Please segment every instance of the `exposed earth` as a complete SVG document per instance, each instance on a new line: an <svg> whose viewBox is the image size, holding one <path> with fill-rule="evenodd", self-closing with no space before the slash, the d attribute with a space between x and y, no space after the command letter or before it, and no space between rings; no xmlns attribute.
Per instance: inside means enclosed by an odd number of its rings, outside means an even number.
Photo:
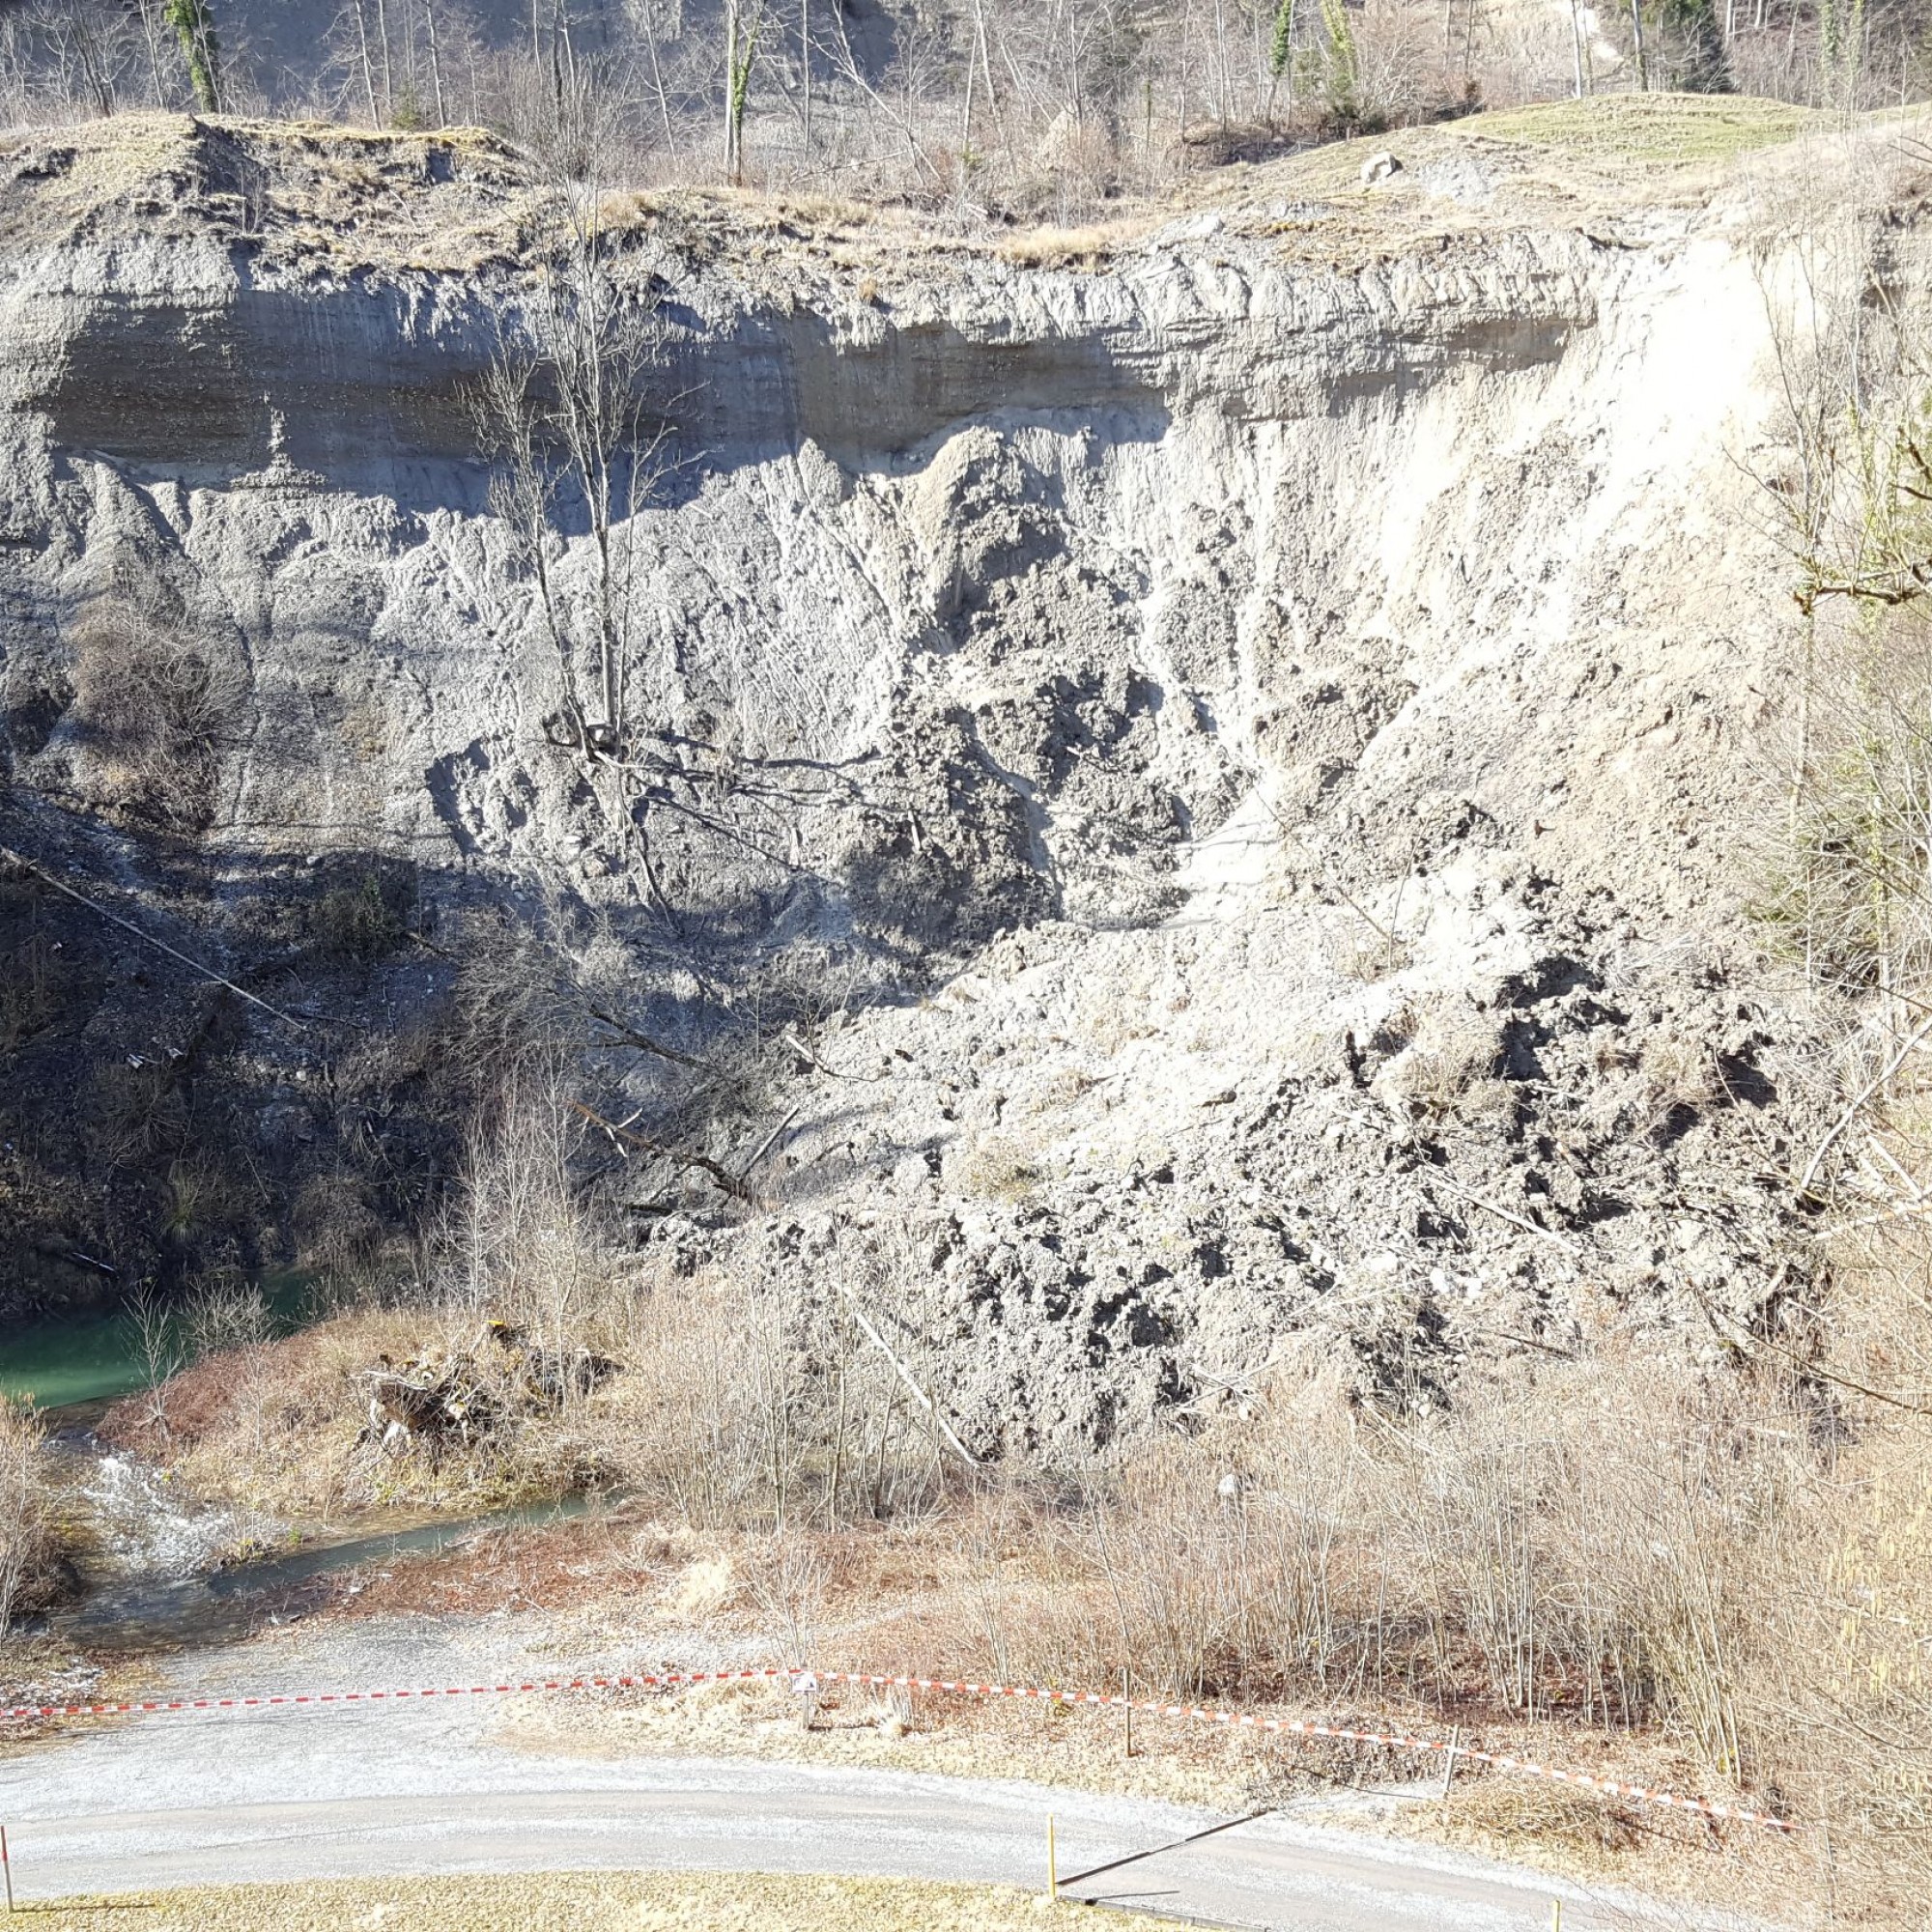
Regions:
<svg viewBox="0 0 1932 1932"><path fill-rule="evenodd" d="M1885 214L1888 272L1918 260L1921 184L1895 140L1747 101L1617 99L1392 136L1400 169L1365 185L1360 144L1204 177L1182 209L1078 236L963 237L892 213L686 192L611 198L624 282L651 305L656 481L637 523L629 679L638 810L614 834L583 752L558 739L566 675L493 503L470 404L501 330L533 312L546 203L523 163L494 140L150 118L14 141L0 190L0 669L7 710L0 947L8 955L0 1313L99 1306L135 1282L384 1257L444 1198L492 1029L567 1011L610 1120L643 1119L668 1158L604 1145L600 1187L637 1242L784 1282L837 1278L881 1312L971 1453L1082 1458L1173 1412L1234 1404L1288 1356L1333 1358L1364 1388L1442 1389L1468 1358L1639 1335L1695 1354L1801 1290L1812 1264L1794 1179L1830 1123L1829 1012L1778 962L1735 830L1775 811L1796 646L1775 489L1792 460L1775 367L1790 235L1812 195ZM571 596L589 581L582 536L553 566ZM174 690L128 709L135 674Z"/></svg>

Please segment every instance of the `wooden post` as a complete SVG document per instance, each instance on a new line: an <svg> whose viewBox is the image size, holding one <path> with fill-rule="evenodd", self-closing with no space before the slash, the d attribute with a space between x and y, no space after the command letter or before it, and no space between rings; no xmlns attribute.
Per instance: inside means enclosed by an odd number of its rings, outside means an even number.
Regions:
<svg viewBox="0 0 1932 1932"><path fill-rule="evenodd" d="M1122 1675L1125 1720L1124 1743L1124 1756L1130 1760L1134 1753L1132 1726L1133 1709L1132 1705L1130 1668L1123 1666Z"/></svg>
<svg viewBox="0 0 1932 1932"><path fill-rule="evenodd" d="M6 1828L0 1825L0 1874L4 1874L7 1910L10 1917L15 1911L11 1873L11 1865L8 1848Z"/></svg>
<svg viewBox="0 0 1932 1932"><path fill-rule="evenodd" d="M1048 1895L1051 1900L1058 1900L1057 1856L1054 1814L1048 1813L1047 1818L1047 1846L1049 1885Z"/></svg>
<svg viewBox="0 0 1932 1932"><path fill-rule="evenodd" d="M1445 1759L1445 1767L1439 1802L1442 1806L1446 1808L1450 1795L1460 1736L1460 1726L1452 1727L1452 1734Z"/></svg>
<svg viewBox="0 0 1932 1932"><path fill-rule="evenodd" d="M1560 1897L1552 1899L1551 1921L1551 1932L1562 1932L1562 1906Z"/></svg>

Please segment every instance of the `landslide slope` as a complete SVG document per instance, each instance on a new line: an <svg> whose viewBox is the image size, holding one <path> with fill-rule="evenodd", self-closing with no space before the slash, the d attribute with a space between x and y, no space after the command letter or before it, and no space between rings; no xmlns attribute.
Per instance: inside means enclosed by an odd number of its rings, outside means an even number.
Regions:
<svg viewBox="0 0 1932 1932"><path fill-rule="evenodd" d="M131 1274L362 1250L436 1205L473 1100L478 956L540 957L599 1011L590 1083L753 1182L746 1203L695 1168L638 1159L606 1180L642 1240L797 1283L842 1254L971 1442L1085 1450L1173 1407L1239 1401L1271 1363L1311 1349L1377 1384L1440 1385L1469 1354L1662 1332L1708 1349L1707 1308L1748 1322L1807 1271L1790 1180L1825 1122L1821 1013L1772 961L1746 909L1760 873L1753 830L1775 811L1797 643L1773 491L1789 456L1773 317L1810 195L1885 213L1891 284L1917 300L1923 192L1883 129L1826 130L1756 102L1589 102L1391 137L1400 171L1364 186L1359 145L1203 178L1179 207L1084 234L984 237L872 211L688 192L612 196L602 211L660 344L647 381L665 469L639 522L635 663L657 892L611 850L579 753L557 741L558 675L532 585L510 555L474 426L474 384L539 300L551 218L539 181L494 139L157 118L19 139L0 153L0 611L6 723L7 934L6 1210L28 1242L0 1299L43 1305L88 1293L86 1251ZM200 709L165 743L115 702L187 651ZM57 890L60 880L234 982L217 986ZM563 531L556 571L586 570L584 536Z"/></svg>

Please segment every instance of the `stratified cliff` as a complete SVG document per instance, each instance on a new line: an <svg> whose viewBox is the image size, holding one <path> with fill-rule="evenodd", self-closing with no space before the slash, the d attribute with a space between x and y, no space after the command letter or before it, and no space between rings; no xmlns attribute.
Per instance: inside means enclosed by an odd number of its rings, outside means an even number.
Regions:
<svg viewBox="0 0 1932 1932"><path fill-rule="evenodd" d="M515 156L490 140L153 120L34 139L0 158L0 643L6 701L4 1205L22 1239L0 1300L48 1303L148 1274L365 1252L434 1212L481 1085L477 1029L539 981L569 980L595 1087L679 1148L749 1176L742 1201L700 1168L639 1160L611 1178L640 1237L795 1275L848 1236L898 1286L901 1335L975 1440L1099 1443L1166 1406L1233 1398L1289 1349L1335 1350L1364 1378L1443 1381L1470 1350L1555 1349L1616 1326L1706 1339L1700 1298L1746 1319L1805 1262L1793 1231L1789 1151L1822 1107L1812 1016L1762 956L1747 836L1774 786L1792 635L1769 493L1784 431L1771 357L1779 199L1826 162L1794 143L1719 162L1611 173L1475 124L1403 138L1400 173L1365 187L1354 149L1212 179L1173 217L1000 246L880 213L683 194L614 196L600 213L656 345L645 376L658 476L634 529L630 682L651 879L616 845L559 716L558 662L493 500L474 411L478 382L542 299L547 203ZM582 574L589 540L566 529L554 569Z"/></svg>

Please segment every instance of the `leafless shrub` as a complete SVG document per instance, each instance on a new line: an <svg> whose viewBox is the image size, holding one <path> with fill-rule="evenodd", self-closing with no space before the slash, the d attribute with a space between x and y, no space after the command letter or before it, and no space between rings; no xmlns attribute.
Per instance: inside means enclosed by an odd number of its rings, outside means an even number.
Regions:
<svg viewBox="0 0 1932 1932"><path fill-rule="evenodd" d="M794 1533L775 1534L753 1552L749 1572L749 1587L776 1654L787 1660L801 1662L819 1654L819 1628L832 1569L824 1552L812 1541Z"/></svg>
<svg viewBox="0 0 1932 1932"><path fill-rule="evenodd" d="M272 1317L259 1287L235 1273L216 1271L205 1276L191 1288L185 1304L185 1327L191 1352L198 1357L232 1351L253 1350L270 1340L273 1330Z"/></svg>
<svg viewBox="0 0 1932 1932"><path fill-rule="evenodd" d="M526 1330L559 1357L621 1326L623 1281L593 1212L576 1183L571 1163L585 1131L560 1063L538 1057L519 1063L506 1076L497 1099L472 1135L462 1197L445 1240L450 1299L478 1318L497 1317Z"/></svg>
<svg viewBox="0 0 1932 1932"><path fill-rule="evenodd" d="M1386 126L1409 123L1427 110L1436 98L1439 85L1433 18L1407 0L1366 0L1354 29L1357 112L1368 126Z"/></svg>
<svg viewBox="0 0 1932 1932"><path fill-rule="evenodd" d="M176 1312L162 1302L150 1285L144 1284L135 1295L127 1313L133 1329L136 1358L142 1375L144 1404L139 1426L164 1442L168 1435L167 1385L184 1363L187 1350Z"/></svg>
<svg viewBox="0 0 1932 1932"><path fill-rule="evenodd" d="M48 1510L43 1422L31 1406L0 1399L0 1634L4 1634L15 1617L43 1605L57 1584L56 1548Z"/></svg>
<svg viewBox="0 0 1932 1932"><path fill-rule="evenodd" d="M1758 1601L1734 1586L1774 1587L1806 1463L1783 1396L1595 1363L1472 1388L1449 1413L1399 1426L1353 1407L1326 1378L1279 1382L1264 1416L1134 1453L1113 1476L1094 1480L1084 1509L1056 1519L1025 1486L1001 1491L961 1525L960 1641L1021 1675L1055 1671L1112 1681L1126 1666L1178 1693L1359 1699L1383 1708L1415 1699L1527 1719L1564 1719L1617 1728L1681 1726L1720 1777L1759 1783L1767 1776L1768 1736L1744 1691L1763 1661ZM1015 1566L1014 1548L1044 1552Z"/></svg>
<svg viewBox="0 0 1932 1932"><path fill-rule="evenodd" d="M249 686L239 653L193 626L178 604L156 591L146 596L123 584L86 605L69 633L75 698L72 717L83 742L96 760L111 803L172 827L192 830L206 824L214 810L220 749L234 728Z"/></svg>

